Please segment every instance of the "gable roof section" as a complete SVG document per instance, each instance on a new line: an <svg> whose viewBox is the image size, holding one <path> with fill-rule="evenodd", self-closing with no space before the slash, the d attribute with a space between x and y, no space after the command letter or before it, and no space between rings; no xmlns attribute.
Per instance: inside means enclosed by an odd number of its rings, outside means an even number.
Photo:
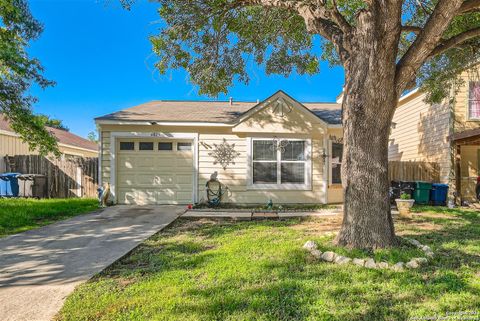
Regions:
<svg viewBox="0 0 480 321"><path fill-rule="evenodd" d="M265 103L269 99L280 93L288 97L302 106L309 112L324 122L331 125L336 125L341 124L341 105L336 103L300 103L292 98L281 90L260 103L254 102L240 102L216 101L152 101L116 112L96 118L95 119L97 123L120 122L161 122L182 123L186 122L199 123L203 122L210 123L228 124L233 125L244 119L247 113L253 113L254 108L261 108Z"/></svg>
<svg viewBox="0 0 480 321"><path fill-rule="evenodd" d="M55 136L59 144L69 145L70 146L89 150L94 152L98 152L98 145L95 143L67 131L62 130L46 126L46 129ZM0 131L2 130L17 135L10 126L10 122L4 118L2 114L0 114Z"/></svg>
<svg viewBox="0 0 480 321"><path fill-rule="evenodd" d="M248 119L258 112L269 106L273 103L290 103L291 107L296 108L299 112L303 113L308 117L312 118L313 120L320 121L324 126L328 125L328 122L324 120L311 110L281 90L280 90L275 93L266 99L262 102L253 107L239 117L236 122L236 126Z"/></svg>

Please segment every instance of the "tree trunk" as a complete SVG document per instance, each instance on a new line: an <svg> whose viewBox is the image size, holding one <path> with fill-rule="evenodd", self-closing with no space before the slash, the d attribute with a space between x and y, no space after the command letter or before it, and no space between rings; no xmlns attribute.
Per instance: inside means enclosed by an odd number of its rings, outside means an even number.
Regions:
<svg viewBox="0 0 480 321"><path fill-rule="evenodd" d="M346 83L343 104L344 147L342 165L342 182L344 193L344 217L341 230L335 241L338 245L357 248L381 248L396 245L393 221L390 213L388 170L388 144L391 121L400 95L395 90L395 81L396 51L392 48L398 34L389 30L388 21L381 21L382 15L376 15L380 19L376 20L366 13L364 18L360 16L354 51L363 53L351 57L346 68Z"/></svg>

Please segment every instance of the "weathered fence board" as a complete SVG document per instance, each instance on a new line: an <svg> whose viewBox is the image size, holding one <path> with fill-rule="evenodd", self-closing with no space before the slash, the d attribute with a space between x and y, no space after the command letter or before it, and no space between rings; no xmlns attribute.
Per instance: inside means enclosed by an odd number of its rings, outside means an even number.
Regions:
<svg viewBox="0 0 480 321"><path fill-rule="evenodd" d="M389 168L388 172L390 181L394 180L399 181L420 181L435 182L439 182L440 178L440 167L438 163L432 162L400 161L389 161Z"/></svg>
<svg viewBox="0 0 480 321"><path fill-rule="evenodd" d="M19 155L15 156L7 156L5 162L10 172L18 172L24 174L41 174L47 176L48 197L62 198L77 197L96 197L98 184L98 158L93 158L73 157L56 159L37 155Z"/></svg>

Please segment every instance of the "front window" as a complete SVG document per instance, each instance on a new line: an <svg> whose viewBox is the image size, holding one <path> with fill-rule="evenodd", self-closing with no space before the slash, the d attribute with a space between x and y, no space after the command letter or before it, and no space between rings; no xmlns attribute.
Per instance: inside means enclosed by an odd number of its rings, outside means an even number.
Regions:
<svg viewBox="0 0 480 321"><path fill-rule="evenodd" d="M307 154L308 152L307 141L303 140L287 140L283 141L280 149L277 141L271 140L266 140L256 139L252 141L252 181L254 186L263 186L269 188L280 188L290 186L306 187L308 182L308 171L309 167Z"/></svg>
<svg viewBox="0 0 480 321"><path fill-rule="evenodd" d="M469 119L473 119L480 120L480 81L473 81L469 83L469 106L468 104L469 112Z"/></svg>
<svg viewBox="0 0 480 321"><path fill-rule="evenodd" d="M332 184L341 184L341 167L343 151L343 144L336 143L332 143L332 174Z"/></svg>

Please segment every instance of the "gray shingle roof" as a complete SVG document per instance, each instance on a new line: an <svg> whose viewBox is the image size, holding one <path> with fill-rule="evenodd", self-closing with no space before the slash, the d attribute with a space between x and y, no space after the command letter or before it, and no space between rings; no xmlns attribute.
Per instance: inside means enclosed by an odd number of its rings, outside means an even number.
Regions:
<svg viewBox="0 0 480 321"><path fill-rule="evenodd" d="M242 115L257 104L257 102L234 102L230 105L229 101L152 101L103 116L96 118L96 120L135 121L155 121L178 122L202 122L225 123L230 123L234 122ZM330 124L341 124L341 104L333 103L302 103L305 107L313 112L317 117Z"/></svg>

